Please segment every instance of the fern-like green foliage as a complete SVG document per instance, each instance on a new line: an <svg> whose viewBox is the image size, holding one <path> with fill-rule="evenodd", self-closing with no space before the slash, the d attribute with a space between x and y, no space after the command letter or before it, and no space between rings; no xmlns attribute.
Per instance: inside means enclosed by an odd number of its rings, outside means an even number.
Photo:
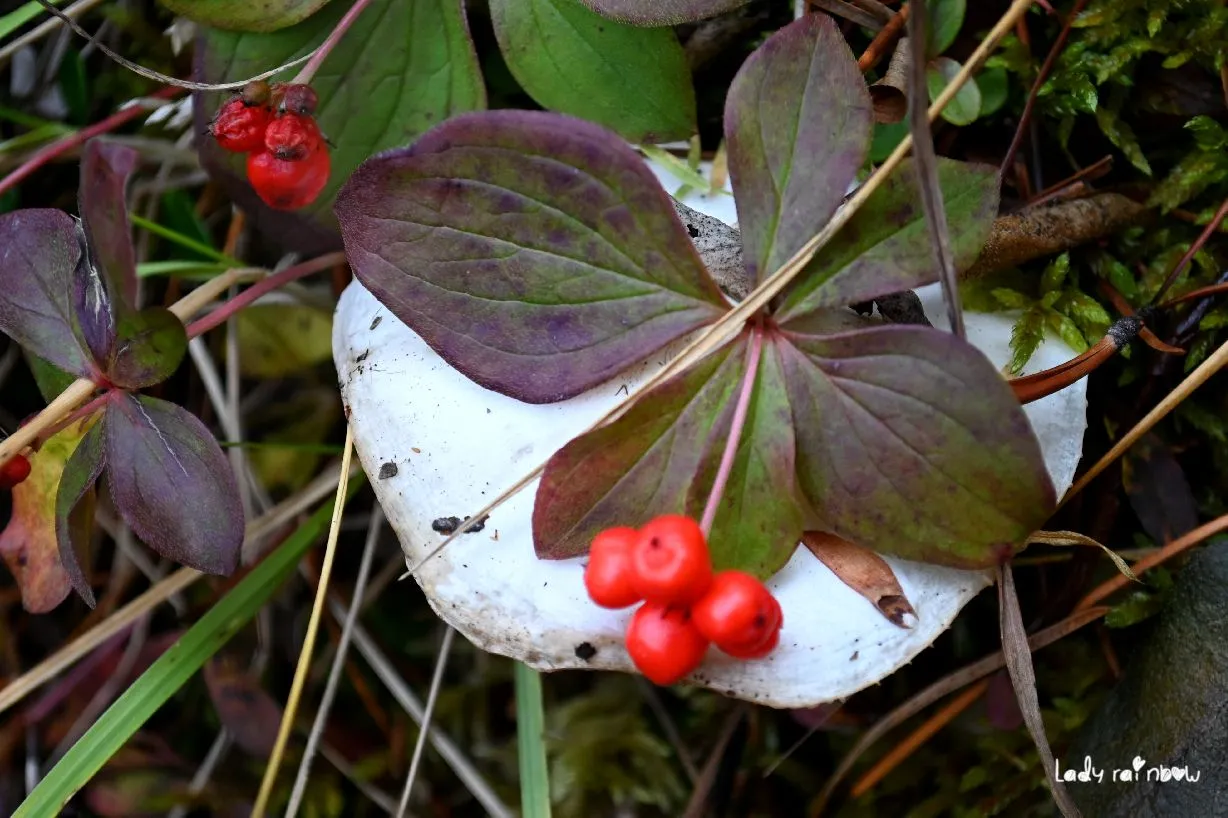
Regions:
<svg viewBox="0 0 1228 818"><path fill-rule="evenodd" d="M547 744L550 760L552 799L557 817L578 818L613 814L615 808L628 809L651 806L666 815L679 814L686 793L672 747L651 728L642 706L642 696L628 678L613 677L600 681L593 691L561 704L553 704L547 708Z"/></svg>
<svg viewBox="0 0 1228 818"><path fill-rule="evenodd" d="M1071 36L1051 74L1037 93L1038 114L1056 123L1056 135L1065 149L1077 117L1084 115L1094 118L1101 131L1140 172L1152 177L1157 171L1153 156L1146 155L1125 115L1127 106L1137 108L1139 101L1135 88L1135 73L1145 58L1157 59L1163 68L1174 69L1193 63L1216 76L1228 60L1228 8L1219 0L1095 0L1073 22ZM1178 207L1228 177L1228 160L1223 149L1223 130L1211 119L1202 115L1189 121L1190 142L1173 147L1175 154L1154 193L1152 203L1166 210ZM1018 39L1011 37L1000 53L988 62L1016 74L1027 87L1036 78L1039 62Z"/></svg>

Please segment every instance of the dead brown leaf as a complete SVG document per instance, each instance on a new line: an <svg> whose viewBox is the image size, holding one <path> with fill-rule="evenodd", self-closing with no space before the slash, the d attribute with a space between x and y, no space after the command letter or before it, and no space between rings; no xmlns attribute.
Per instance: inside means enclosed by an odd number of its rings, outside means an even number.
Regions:
<svg viewBox="0 0 1228 818"><path fill-rule="evenodd" d="M803 544L843 582L870 602L892 623L903 628L910 628L909 616L915 620L917 616L890 567L878 554L827 532L807 531L802 536Z"/></svg>

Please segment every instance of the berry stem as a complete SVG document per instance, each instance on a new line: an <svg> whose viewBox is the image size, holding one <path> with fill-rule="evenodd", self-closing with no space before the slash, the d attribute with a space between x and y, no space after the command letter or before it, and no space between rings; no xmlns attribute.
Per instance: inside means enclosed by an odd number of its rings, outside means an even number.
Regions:
<svg viewBox="0 0 1228 818"><path fill-rule="evenodd" d="M751 331L751 337L745 374L741 386L724 452L706 504L700 525L705 537L709 535L725 488L731 473L745 423L761 357L763 331L761 326L755 326Z"/></svg>
<svg viewBox="0 0 1228 818"><path fill-rule="evenodd" d="M371 0L357 0L354 4L341 19L328 37L316 51L291 82L293 84L309 84L320 66L365 8L370 5Z"/></svg>

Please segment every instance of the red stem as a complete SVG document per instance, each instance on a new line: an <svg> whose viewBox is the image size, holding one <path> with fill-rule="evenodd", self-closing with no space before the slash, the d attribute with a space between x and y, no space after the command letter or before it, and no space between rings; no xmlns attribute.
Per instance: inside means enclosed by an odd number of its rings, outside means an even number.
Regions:
<svg viewBox="0 0 1228 818"><path fill-rule="evenodd" d="M249 305L262 296L291 282L346 261L343 252L333 252L288 268L259 281L225 302L214 311L188 325L187 334L189 338L194 338L220 325L240 310Z"/></svg>
<svg viewBox="0 0 1228 818"><path fill-rule="evenodd" d="M752 331L747 364L725 448L701 521L701 527L706 537L710 532L725 488L732 470L752 396L762 349L763 329L755 326Z"/></svg>
<svg viewBox="0 0 1228 818"><path fill-rule="evenodd" d="M1039 90L1051 72L1070 35L1072 24L1087 4L1088 0L1078 0L1067 16L1059 35L1042 64L1039 73L1030 90L1014 136L1001 166L1005 174L1013 165L1014 159L1020 147L1034 108Z"/></svg>
<svg viewBox="0 0 1228 818"><path fill-rule="evenodd" d="M111 131L133 120L150 113L142 105L136 104L117 112L95 124L68 135L36 152L0 182L0 195L10 190L48 162L77 147L94 137ZM183 89L171 87L165 87L149 95L151 98L170 99L182 93Z"/></svg>
<svg viewBox="0 0 1228 818"><path fill-rule="evenodd" d="M1208 240L1228 214L1228 199L1225 199L1215 214L1199 236L1168 275L1152 300L1152 304L1158 303L1179 275Z"/></svg>
<svg viewBox="0 0 1228 818"><path fill-rule="evenodd" d="M39 447L48 440L74 423L90 415L109 399L115 387L102 387L105 391L98 395L82 406L75 410L62 420L48 428L45 432L41 433L37 446Z"/></svg>
<svg viewBox="0 0 1228 818"><path fill-rule="evenodd" d="M309 84L320 66L365 8L370 5L371 0L358 0L341 19L325 41L292 81L293 84Z"/></svg>

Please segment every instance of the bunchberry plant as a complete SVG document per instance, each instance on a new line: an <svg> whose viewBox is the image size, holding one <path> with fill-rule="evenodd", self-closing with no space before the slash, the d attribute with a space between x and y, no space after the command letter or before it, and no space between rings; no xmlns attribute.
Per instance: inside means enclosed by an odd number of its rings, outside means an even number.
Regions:
<svg viewBox="0 0 1228 818"><path fill-rule="evenodd" d="M767 310L752 319L737 338L639 398L621 417L566 444L549 462L539 485L533 519L537 554L552 559L578 556L605 528L642 525L662 513L698 517L713 489L740 400L746 400L745 419L708 535L713 567L767 578L789 560L804 530L822 530L883 553L958 567L984 567L1007 561L1052 511L1055 496L1036 440L1008 384L982 354L954 335L923 326L888 325L856 314L846 307L935 281L912 169L906 165L883 184ZM351 266L369 290L455 368L485 387L533 404L565 400L601 384L616 390L618 373L722 317L730 305L704 269L667 196L633 150L602 127L554 114L505 110L456 116L408 146L373 158L361 166L338 196L336 209ZM835 25L815 14L779 30L743 65L726 99L725 134L748 275L756 282L775 271L829 220L867 157L872 111L863 77ZM975 260L997 210L999 182L994 168L941 160L939 174L957 265Z"/></svg>
<svg viewBox="0 0 1228 818"><path fill-rule="evenodd" d="M54 524L60 561L73 587L91 607L95 600L86 573L96 483L104 473L115 507L137 536L161 555L208 573L228 575L236 567L244 530L243 512L232 470L212 434L194 415L173 403L140 394L140 390L161 383L177 369L186 351L187 337L182 322L165 307L137 308L138 279L125 199L125 186L138 161L135 150L95 139L86 144L81 166L80 219L54 209L25 209L0 216L0 331L37 357L72 376L92 380L102 393L70 418L88 427L64 464L54 502Z"/></svg>

